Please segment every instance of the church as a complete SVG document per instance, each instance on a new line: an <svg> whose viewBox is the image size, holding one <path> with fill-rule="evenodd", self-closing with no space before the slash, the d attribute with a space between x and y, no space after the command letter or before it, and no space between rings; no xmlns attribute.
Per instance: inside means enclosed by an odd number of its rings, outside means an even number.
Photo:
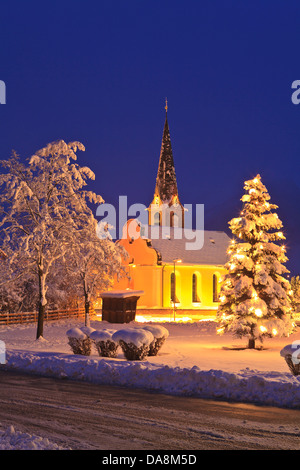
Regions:
<svg viewBox="0 0 300 470"><path fill-rule="evenodd" d="M185 226L186 211L184 205L180 202L167 114L168 109L166 100L166 113L155 187L153 198L148 207L148 226L144 226L136 219L128 220L123 230L122 238L116 242L124 247L129 257L125 260L128 277L122 279L114 284L114 290L126 290L144 291L137 303L137 313L142 314L142 310L152 310L151 314L199 318L209 315L213 317L217 311L221 276L226 273L224 266L227 260L227 249L230 243L230 239L225 232L204 230L199 231L199 238L202 244L196 249L188 249L188 243L195 235L195 231Z"/></svg>

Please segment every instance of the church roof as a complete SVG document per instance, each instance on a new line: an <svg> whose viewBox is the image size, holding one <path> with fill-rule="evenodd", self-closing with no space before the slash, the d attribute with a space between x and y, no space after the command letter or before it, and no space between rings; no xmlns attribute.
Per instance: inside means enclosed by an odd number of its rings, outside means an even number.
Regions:
<svg viewBox="0 0 300 470"><path fill-rule="evenodd" d="M182 260L181 264L192 265L224 265L228 260L227 250L230 243L230 238L225 232L219 231L197 231L197 240L195 237L195 230L185 228L183 229L179 228L167 227L148 226L147 237L151 242L151 246L160 254L162 263L173 263L176 258ZM191 248L196 246L196 239L201 248L197 249L187 249L187 244L191 244ZM154 230L160 230L158 238Z"/></svg>

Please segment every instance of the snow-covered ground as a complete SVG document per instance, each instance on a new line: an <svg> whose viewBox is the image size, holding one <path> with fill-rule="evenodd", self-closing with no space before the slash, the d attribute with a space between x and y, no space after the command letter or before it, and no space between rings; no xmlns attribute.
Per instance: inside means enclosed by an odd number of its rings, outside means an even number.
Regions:
<svg viewBox="0 0 300 470"><path fill-rule="evenodd" d="M10 426L4 431L0 431L0 450L68 450L61 447L54 443L49 442L48 438L44 438L35 435L31 435L27 433L19 432L15 430L14 426Z"/></svg>
<svg viewBox="0 0 300 470"><path fill-rule="evenodd" d="M92 355L87 357L73 354L69 345L66 331L73 327L85 326L80 318L45 323L44 339L35 340L36 325L31 324L0 326L0 340L4 341L6 346L6 365L2 367L44 375L91 381L95 383L112 384L143 388L181 395L229 399L264 404L292 407L300 407L300 378L292 375L280 353L284 346L300 339L300 330L288 338L276 338L264 341L264 350L239 349L246 345L246 340L235 339L229 335L217 335L215 321L160 323L169 330L169 336L157 356L149 357L142 361L126 361L120 348L117 358L100 358L95 347L92 351ZM118 330L122 328L142 328L144 324L136 321L129 324L112 324L100 321L91 321L91 327L100 330L106 328Z"/></svg>
<svg viewBox="0 0 300 470"><path fill-rule="evenodd" d="M160 324L168 329L169 336L157 356L149 356L143 361L127 361L120 348L117 358L101 358L94 347L90 356L73 355L65 332L71 328L84 326L82 319L67 319L45 323L44 339L35 340L36 325L31 324L0 326L0 341L5 341L6 351L6 364L0 367L53 377L90 381L94 383L142 388L177 395L238 401L292 408L300 408L300 376L292 376L280 352L284 346L300 339L300 330L288 338L278 338L265 341L263 350L255 350L243 349L247 340L239 340L227 335L219 336L216 332L217 325L213 320L193 322L161 322ZM12 428L0 433L0 448L11 448L18 443L19 447L46 448L54 448L51 443L47 442L36 436L20 435ZM144 324L137 321L126 324L112 324L100 321L91 321L91 327L97 330L107 328L115 330L126 328L143 328Z"/></svg>

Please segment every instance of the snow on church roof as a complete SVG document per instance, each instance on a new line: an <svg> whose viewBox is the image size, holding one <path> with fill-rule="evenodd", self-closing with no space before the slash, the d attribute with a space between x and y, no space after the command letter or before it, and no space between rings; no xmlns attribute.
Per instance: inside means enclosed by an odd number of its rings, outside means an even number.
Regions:
<svg viewBox="0 0 300 470"><path fill-rule="evenodd" d="M228 259L227 250L230 243L230 238L225 232L219 231L197 231L198 241L201 249L187 249L187 244L196 246L195 230L184 228L185 229L178 228L160 227L159 237L155 236L151 236L154 226L148 227L147 237L151 242L151 246L160 253L163 263L172 263L176 259L182 260L182 264L218 265L224 265ZM203 237L204 233L204 241L202 245Z"/></svg>

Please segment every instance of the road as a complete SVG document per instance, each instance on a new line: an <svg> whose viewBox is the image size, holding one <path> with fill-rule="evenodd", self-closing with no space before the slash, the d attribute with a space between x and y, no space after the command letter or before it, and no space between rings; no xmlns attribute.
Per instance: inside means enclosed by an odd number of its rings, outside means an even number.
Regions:
<svg viewBox="0 0 300 470"><path fill-rule="evenodd" d="M78 450L209 450L284 449L295 450L300 448L300 410L289 410L206 400L195 398L176 397L132 389L95 385L87 383L58 379L40 377L5 371L0 371L0 418L1 428L5 429L9 425L13 425L16 430L45 437L63 447Z"/></svg>

